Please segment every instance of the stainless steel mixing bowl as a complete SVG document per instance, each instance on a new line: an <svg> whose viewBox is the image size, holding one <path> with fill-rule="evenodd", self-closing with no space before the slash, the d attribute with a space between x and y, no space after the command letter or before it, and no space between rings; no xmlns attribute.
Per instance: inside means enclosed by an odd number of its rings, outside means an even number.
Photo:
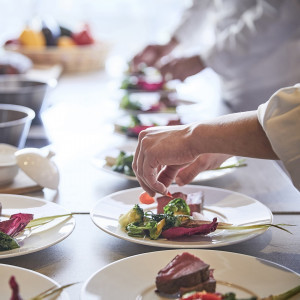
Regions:
<svg viewBox="0 0 300 300"><path fill-rule="evenodd" d="M0 103L5 104L11 104L25 106L31 108L35 112L36 116L34 123L38 120L39 115L42 109L45 97L49 86L46 82L34 80L27 79L21 76L0 76Z"/></svg>
<svg viewBox="0 0 300 300"><path fill-rule="evenodd" d="M0 143L4 143L8 144L13 145L19 148L23 148L25 144L32 121L35 116L35 112L31 109L27 107L16 105L4 104L0 104Z"/></svg>

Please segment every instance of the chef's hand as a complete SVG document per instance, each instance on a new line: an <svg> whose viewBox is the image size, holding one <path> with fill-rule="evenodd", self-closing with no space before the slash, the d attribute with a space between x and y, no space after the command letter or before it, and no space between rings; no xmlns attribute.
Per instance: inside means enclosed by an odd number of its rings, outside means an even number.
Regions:
<svg viewBox="0 0 300 300"><path fill-rule="evenodd" d="M167 188L174 180L178 172L195 161L199 155L196 150L193 144L194 143L192 135L193 125L163 126L150 128L139 133L138 145L134 156L133 169L141 186L149 195L153 196L157 193L163 194L167 194Z"/></svg>
<svg viewBox="0 0 300 300"><path fill-rule="evenodd" d="M198 158L193 162L180 170L175 179L176 183L180 186L182 186L189 183L201 172L215 169L221 166L221 164L229 158L232 156L227 154L211 153L206 153L198 156Z"/></svg>
<svg viewBox="0 0 300 300"><path fill-rule="evenodd" d="M158 67L159 70L165 80L168 81L172 79L178 79L182 81L183 81L188 77L196 74L202 71L205 67L204 63L203 62L199 56L193 56L191 57L173 58L168 62L163 65Z"/></svg>
<svg viewBox="0 0 300 300"><path fill-rule="evenodd" d="M136 72L140 70L140 68L141 64L145 64L148 66L156 66L161 58L167 55L176 47L178 43L176 39L172 38L167 44L162 45L154 44L146 46L143 50L133 57L132 62L131 60L130 66L131 72Z"/></svg>

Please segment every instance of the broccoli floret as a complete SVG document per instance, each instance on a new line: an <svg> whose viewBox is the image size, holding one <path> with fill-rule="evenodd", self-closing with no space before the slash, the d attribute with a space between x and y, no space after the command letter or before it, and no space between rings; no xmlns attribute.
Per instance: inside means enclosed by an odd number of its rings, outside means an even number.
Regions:
<svg viewBox="0 0 300 300"><path fill-rule="evenodd" d="M5 251L15 249L20 247L18 243L15 239L4 233L0 231L0 251Z"/></svg>
<svg viewBox="0 0 300 300"><path fill-rule="evenodd" d="M141 109L141 104L135 101L131 101L129 95L128 96L127 94L123 96L120 103L120 108L124 109L137 110Z"/></svg>
<svg viewBox="0 0 300 300"><path fill-rule="evenodd" d="M152 220L158 223L159 222L164 219L165 219L165 225L163 229L165 230L172 227L179 227L182 222L184 218L185 221L187 217L186 216L169 214L154 214L153 212L149 211L145 213L145 218L149 220Z"/></svg>
<svg viewBox="0 0 300 300"><path fill-rule="evenodd" d="M119 223L122 228L126 228L127 225L131 223L138 222L143 222L144 212L142 208L137 204L125 214L122 214L119 218Z"/></svg>
<svg viewBox="0 0 300 300"><path fill-rule="evenodd" d="M131 223L128 225L127 225L126 229L129 236L139 237L150 236L151 240L154 237L157 229L157 223L154 221L150 221L143 224L142 222L142 224L137 222ZM156 239L159 237L155 238Z"/></svg>
<svg viewBox="0 0 300 300"><path fill-rule="evenodd" d="M152 239L154 240L158 239L165 225L165 220L163 219L159 222L153 221L153 220L145 222L144 224L136 222L128 224L126 228L126 229L129 236L140 237L149 236L151 240Z"/></svg>
<svg viewBox="0 0 300 300"><path fill-rule="evenodd" d="M133 156L133 154L126 154L126 152L122 151L120 151L120 153L116 159L116 163L112 166L112 169L117 172L122 173L129 176L135 176L135 175L132 168Z"/></svg>
<svg viewBox="0 0 300 300"><path fill-rule="evenodd" d="M190 215L190 209L188 205L186 203L184 199L180 198L176 198L172 200L164 207L164 212L165 214L182 215Z"/></svg>

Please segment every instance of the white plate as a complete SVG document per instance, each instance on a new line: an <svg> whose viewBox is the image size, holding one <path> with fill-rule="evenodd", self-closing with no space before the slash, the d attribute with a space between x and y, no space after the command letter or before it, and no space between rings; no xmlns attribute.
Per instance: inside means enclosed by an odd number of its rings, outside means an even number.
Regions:
<svg viewBox="0 0 300 300"><path fill-rule="evenodd" d="M142 188L134 188L115 193L102 198L95 206L90 214L93 221L100 229L112 235L125 240L140 244L159 247L174 248L207 248L218 247L238 243L252 238L266 231L266 229L246 230L235 231L233 230L218 230L205 236L192 236L170 241L165 239L151 240L148 238L129 237L126 232L119 227L118 220L120 214L124 214L132 208L134 204L139 203L139 195L143 192ZM189 185L182 187L173 185L169 188L171 193L179 191L187 194L202 191L204 194L204 216L211 220L215 217L221 222L230 223L236 225L249 225L271 223L273 218L271 211L268 208L258 201L245 195L222 189L202 186ZM156 211L156 204L150 205L141 205L142 208Z"/></svg>
<svg viewBox="0 0 300 300"><path fill-rule="evenodd" d="M9 300L11 295L11 290L9 284L9 280L11 276L15 276L16 281L19 285L20 294L24 300L32 298L42 292L54 286L61 286L53 280L41 274L27 269L9 265L0 264L0 291L1 299ZM56 300L65 300L69 299L66 292L64 290L61 295Z"/></svg>
<svg viewBox="0 0 300 300"><path fill-rule="evenodd" d="M110 165L108 165L105 159L108 156L116 157L119 155L120 151L131 152L133 153L135 151L137 143L132 143L130 144L126 144L115 148L111 148L96 154L92 159L92 163L98 168L109 173L124 179L135 181L137 181L136 176L129 176L125 174L114 171ZM192 181L194 183L200 182L204 182L209 180L213 180L231 173L235 171L238 168L226 168L228 169L213 170L205 171L198 174ZM222 164L221 167L224 167L239 163L237 157L231 157Z"/></svg>
<svg viewBox="0 0 300 300"><path fill-rule="evenodd" d="M72 216L68 218L61 218L54 220L47 224L32 230L31 235L23 240L20 244L21 247L16 249L0 252L0 259L3 258L13 257L32 253L49 247L63 240L71 234L75 226L75 220ZM70 213L68 210L54 203L47 201L31 197L16 195L10 195L2 194L0 197L0 201L2 204L2 215L10 215L18 213L27 213L34 214L34 218L44 217L48 216L66 214ZM1 221L5 219L1 217Z"/></svg>
<svg viewBox="0 0 300 300"><path fill-rule="evenodd" d="M238 297L245 298L255 294L261 297L279 294L299 285L300 276L292 271L283 267L268 261L245 255L221 251L188 249L187 251L197 256L205 262L209 264L214 270L214 276L217 281L217 291L223 293L231 291L236 293ZM88 300L103 300L118 299L122 294L122 299L127 300L135 299L144 300L151 300L168 299L161 297L155 293L155 279L158 271L166 265L178 254L185 250L168 250L166 251L159 251L142 254L123 259L113 263L101 269L91 276L84 284L81 291L81 299ZM295 295L291 300L300 299ZM234 284L234 286L227 286L228 283Z"/></svg>

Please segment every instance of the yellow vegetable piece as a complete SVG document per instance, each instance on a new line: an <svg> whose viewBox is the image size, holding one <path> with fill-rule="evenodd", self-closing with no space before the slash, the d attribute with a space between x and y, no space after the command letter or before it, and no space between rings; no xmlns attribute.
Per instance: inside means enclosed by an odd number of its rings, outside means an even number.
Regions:
<svg viewBox="0 0 300 300"><path fill-rule="evenodd" d="M62 36L61 38L60 36L57 42L57 46L60 47L72 47L76 46L75 42L74 41L71 37L66 36Z"/></svg>
<svg viewBox="0 0 300 300"><path fill-rule="evenodd" d="M157 228L156 233L159 234L162 232L163 227L164 227L166 222L165 219L163 219L157 224Z"/></svg>
<svg viewBox="0 0 300 300"><path fill-rule="evenodd" d="M46 42L45 38L42 32L38 32L30 29L29 28L25 28L21 34L20 34L19 39L20 43L24 46L29 47L43 48L44 46L45 48Z"/></svg>

